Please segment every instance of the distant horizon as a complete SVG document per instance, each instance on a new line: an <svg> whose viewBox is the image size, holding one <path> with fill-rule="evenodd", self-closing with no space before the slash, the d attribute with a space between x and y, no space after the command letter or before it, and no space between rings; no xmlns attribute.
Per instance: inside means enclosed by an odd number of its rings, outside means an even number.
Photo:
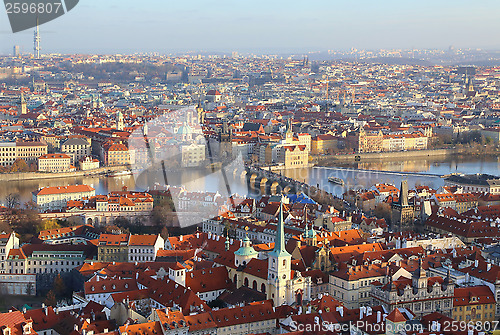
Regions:
<svg viewBox="0 0 500 335"><path fill-rule="evenodd" d="M380 1L364 0L349 1L313 0L307 3L295 1L274 0L270 1L258 0L248 3L225 0L189 0L182 2L167 2L160 0L144 0L140 2L128 0L81 0L77 7L64 15L40 27L42 53L77 54L124 54L147 53L176 54L190 52L227 53L234 52L260 54L300 54L322 50L395 50L400 49L445 50L451 46L460 49L500 50L500 42L493 33L500 30L500 21L497 14L500 10L500 3L494 0L485 0L477 3L461 0L406 2L391 0ZM0 54L6 55L11 54L14 45L19 45L23 53L31 52L33 43L33 30L29 29L16 34L12 34L5 9L0 11Z"/></svg>
<svg viewBox="0 0 500 335"><path fill-rule="evenodd" d="M345 53L345 56L349 56L348 52L351 52L353 48L348 49L310 50L305 50L289 51L285 50L277 52L271 51L251 51L229 50L192 50L188 51L180 50L176 52L167 53L158 51L112 52L96 52L96 53L81 51L83 52L42 52L42 56L54 56L58 55L65 56L77 56L75 55L87 56L155 56L179 57L187 55L194 56L200 55L203 56L227 56L231 58L233 53L237 53L237 57L260 56L300 57L313 55L335 53ZM355 52L378 52L383 51L392 52L399 51L403 52L416 51L447 51L450 47L442 48L395 48L389 49L385 48L355 49ZM474 51L493 53L500 52L500 48L491 49L481 48L454 48L454 50L476 52ZM10 52L5 53L0 53L0 56L5 57L12 56L12 48L15 46L20 46L20 55L27 56L34 54L32 48L27 51L23 50L20 45L12 45ZM392 58L409 58L411 57L389 56L382 56Z"/></svg>

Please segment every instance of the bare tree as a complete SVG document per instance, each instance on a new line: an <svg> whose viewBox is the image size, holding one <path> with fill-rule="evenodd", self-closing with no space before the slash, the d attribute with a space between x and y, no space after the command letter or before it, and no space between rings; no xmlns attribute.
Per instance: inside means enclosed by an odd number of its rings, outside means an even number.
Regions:
<svg viewBox="0 0 500 335"><path fill-rule="evenodd" d="M6 207L10 209L14 209L20 206L20 199L19 194L11 193L6 197L5 201Z"/></svg>

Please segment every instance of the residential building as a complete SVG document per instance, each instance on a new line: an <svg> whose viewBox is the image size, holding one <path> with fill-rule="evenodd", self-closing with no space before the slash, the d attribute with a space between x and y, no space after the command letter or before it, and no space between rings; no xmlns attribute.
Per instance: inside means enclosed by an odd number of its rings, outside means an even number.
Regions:
<svg viewBox="0 0 500 335"><path fill-rule="evenodd" d="M98 240L98 261L103 262L128 262L129 259L128 254L129 248L128 244L129 240L129 234L101 234Z"/></svg>
<svg viewBox="0 0 500 335"><path fill-rule="evenodd" d="M104 164L108 166L114 166L127 165L131 164L131 157L128 149L126 145L119 143L106 143L103 147Z"/></svg>
<svg viewBox="0 0 500 335"><path fill-rule="evenodd" d="M66 154L71 157L71 164L75 164L81 159L90 155L91 153L91 146L88 140L84 138L70 138L61 144L61 152Z"/></svg>
<svg viewBox="0 0 500 335"><path fill-rule="evenodd" d="M40 142L16 142L16 159L22 159L29 164L36 163L38 157L47 154L47 144Z"/></svg>
<svg viewBox="0 0 500 335"><path fill-rule="evenodd" d="M480 286L464 287L458 287L454 289L453 309L452 316L455 321L462 322L464 321L473 323L480 322L484 323L489 322L493 322L495 319L495 315L496 303L495 296L489 287L485 285Z"/></svg>
<svg viewBox="0 0 500 335"><path fill-rule="evenodd" d="M164 249L164 239L159 235L130 235L128 243L128 262L150 262L155 261L158 250Z"/></svg>

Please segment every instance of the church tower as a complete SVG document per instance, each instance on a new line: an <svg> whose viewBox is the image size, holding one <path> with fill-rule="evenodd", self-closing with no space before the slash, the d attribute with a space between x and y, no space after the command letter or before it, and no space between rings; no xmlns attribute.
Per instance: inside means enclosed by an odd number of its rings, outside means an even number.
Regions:
<svg viewBox="0 0 500 335"><path fill-rule="evenodd" d="M292 118L289 118L287 121L285 139L285 143L288 144L292 144L293 142L293 131L292 122Z"/></svg>
<svg viewBox="0 0 500 335"><path fill-rule="evenodd" d="M27 105L26 101L24 97L24 92L21 92L20 105L18 107L18 116L19 116L27 114Z"/></svg>
<svg viewBox="0 0 500 335"><path fill-rule="evenodd" d="M117 115L116 124L116 129L120 131L123 131L124 129L124 120L123 115L121 111L119 111Z"/></svg>
<svg viewBox="0 0 500 335"><path fill-rule="evenodd" d="M198 122L200 125L203 125L205 121L205 117L206 113L201 105L201 103L198 103L196 110L197 114Z"/></svg>
<svg viewBox="0 0 500 335"><path fill-rule="evenodd" d="M229 126L226 120L225 122L224 120L222 128L219 132L219 146L220 144L219 154L222 160L227 160L232 158L232 131Z"/></svg>
<svg viewBox="0 0 500 335"><path fill-rule="evenodd" d="M281 200L280 207L279 220L277 228L275 243L274 249L269 253L268 260L268 282L267 299L273 299L275 306L279 306L288 302L287 294L292 294L286 284L291 281L291 255L285 250L285 243L283 211L283 200Z"/></svg>

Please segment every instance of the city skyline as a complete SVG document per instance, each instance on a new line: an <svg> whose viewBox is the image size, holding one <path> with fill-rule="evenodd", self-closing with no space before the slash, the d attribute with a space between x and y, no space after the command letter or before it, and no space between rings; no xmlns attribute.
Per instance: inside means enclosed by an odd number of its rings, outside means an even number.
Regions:
<svg viewBox="0 0 500 335"><path fill-rule="evenodd" d="M447 1L436 4L426 1L418 3L403 3L392 1L377 3L358 1L354 3L318 1L308 4L293 2L275 1L268 3L261 1L235 5L228 1L210 2L195 0L188 3L165 3L157 0L139 4L129 1L108 1L104 3L93 0L87 0L65 15L40 27L42 38L42 53L94 53L103 54L153 52L164 54L190 52L299 53L315 51L361 49L445 49L449 47L496 50L500 48L500 44L492 38L492 32L500 30L500 23L495 17L496 9L500 9L500 4L490 1L474 4L464 1ZM13 45L19 45L23 53L31 52L33 31L29 29L16 34L11 33L6 13L2 10L0 30L0 54L6 55L11 54Z"/></svg>

